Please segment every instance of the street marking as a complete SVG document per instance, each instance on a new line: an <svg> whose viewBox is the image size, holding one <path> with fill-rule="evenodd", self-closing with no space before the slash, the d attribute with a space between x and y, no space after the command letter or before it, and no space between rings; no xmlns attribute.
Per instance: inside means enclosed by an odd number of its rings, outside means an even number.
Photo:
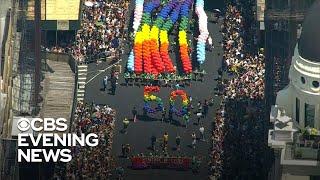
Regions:
<svg viewBox="0 0 320 180"><path fill-rule="evenodd" d="M85 83L87 84L91 82L91 81L104 72L114 66L115 66L123 60L119 60L119 61L112 65L107 67L103 70L99 70L99 73L95 75L90 79Z"/></svg>

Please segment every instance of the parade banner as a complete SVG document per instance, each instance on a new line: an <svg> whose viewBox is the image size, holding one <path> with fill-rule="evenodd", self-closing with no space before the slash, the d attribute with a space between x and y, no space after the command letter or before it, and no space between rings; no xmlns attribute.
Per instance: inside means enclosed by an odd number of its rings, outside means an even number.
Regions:
<svg viewBox="0 0 320 180"><path fill-rule="evenodd" d="M131 158L132 168L135 169L145 169L149 168L162 169L172 169L187 170L191 168L191 162L192 162L191 158L183 157L133 157Z"/></svg>

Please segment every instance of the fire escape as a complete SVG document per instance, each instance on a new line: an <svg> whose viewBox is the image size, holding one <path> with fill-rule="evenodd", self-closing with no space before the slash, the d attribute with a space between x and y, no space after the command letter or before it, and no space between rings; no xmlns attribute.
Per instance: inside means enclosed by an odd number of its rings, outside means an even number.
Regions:
<svg viewBox="0 0 320 180"><path fill-rule="evenodd" d="M27 22L27 0L20 0L19 3L19 10L17 26L17 30L19 33L21 38L20 45L20 50L15 75L16 75L15 82L14 105L13 109L17 115L33 115L33 104L32 100L34 93L34 82L35 64L33 52L34 52L33 42L34 28L31 23Z"/></svg>

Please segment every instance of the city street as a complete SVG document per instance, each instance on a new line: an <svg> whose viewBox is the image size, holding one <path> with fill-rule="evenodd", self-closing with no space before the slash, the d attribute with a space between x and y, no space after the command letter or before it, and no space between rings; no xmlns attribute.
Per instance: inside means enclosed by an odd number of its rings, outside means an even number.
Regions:
<svg viewBox="0 0 320 180"><path fill-rule="evenodd" d="M110 69L104 62L98 65L94 64L89 64L87 80L91 81L86 85L85 101L88 103L102 104L106 104L116 109L117 115L116 128L113 143L113 154L115 158L117 166L128 167L130 163L129 159L121 158L121 148L122 144L130 144L132 150L131 155L136 155L140 153L148 154L153 152L147 148L151 145L151 135L157 136L157 142L156 149L161 152L161 147L163 134L167 132L169 136L169 155L184 155L189 157L196 156L202 160L200 173L193 176L191 170L187 172L170 170L160 170L156 169L150 170L137 170L125 169L125 176L129 179L141 179L146 176L150 179L154 180L161 179L206 179L208 175L208 167L209 151L211 144L211 131L215 113L220 101L219 97L214 96L213 92L217 84L214 80L217 76L217 69L221 66L222 50L220 43L221 41L220 25L208 21L208 28L210 35L213 39L213 43L215 47L213 51L206 54L206 61L203 65L203 69L208 73L204 77L203 82L197 81L192 81L191 87L183 88L189 96L192 96L193 100L194 111L196 111L196 104L200 101L208 100L212 97L214 97L214 105L209 108L209 112L206 118L202 119L205 130L206 142L197 141L197 145L195 150L190 147L192 139L191 135L194 131L199 138L199 130L200 126L197 125L197 119L195 114L192 114L188 127L184 128L184 122L181 118L174 116L174 121L172 123L166 122L161 122L161 112L154 115L149 115L149 118L145 118L142 114L143 103L143 87L131 86L126 87L120 84L124 83L123 74L119 75L119 84L117 87L115 95L111 95L106 92L101 91L103 78L107 75L110 77ZM125 118L132 119L131 111L134 106L138 109L138 122L130 121L127 135L120 132L123 126L121 121ZM164 105L168 110L169 104L169 98L172 88L166 88L162 87L157 95L162 99ZM181 153L175 152L175 136L181 135ZM128 47L125 54L123 55L121 64L123 73L127 61ZM178 106L181 104L179 97L175 105ZM207 12L208 16L211 17L211 12ZM100 71L107 68L105 73ZM107 86L110 88L110 84ZM176 58L171 59L176 60Z"/></svg>

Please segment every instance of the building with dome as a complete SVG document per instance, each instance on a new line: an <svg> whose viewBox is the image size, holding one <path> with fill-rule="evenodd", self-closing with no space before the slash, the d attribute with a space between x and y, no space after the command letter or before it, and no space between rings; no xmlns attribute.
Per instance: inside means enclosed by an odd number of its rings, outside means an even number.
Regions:
<svg viewBox="0 0 320 180"><path fill-rule="evenodd" d="M320 15L320 1L316 1L309 10L303 22L301 35L295 48L289 72L289 84L277 93L276 101L275 105L271 107L270 120L274 125L269 131L268 138L268 145L274 149L275 159L275 168L274 169L277 179L289 180L297 179L301 180L308 179L313 180L320 179L320 84L320 25L319 21Z"/></svg>
<svg viewBox="0 0 320 180"><path fill-rule="evenodd" d="M267 60L265 63L266 71L265 77L266 81L265 85L266 91L265 90L266 106L270 112L271 106L275 104L277 92L287 86L289 82L288 73L289 75L289 69L297 42L301 34L302 25L305 17L308 11L315 1L319 1L317 0L257 0L260 1L265 2L265 9L263 22L260 22L260 26L262 37L260 41L263 45L265 50L265 56Z"/></svg>

